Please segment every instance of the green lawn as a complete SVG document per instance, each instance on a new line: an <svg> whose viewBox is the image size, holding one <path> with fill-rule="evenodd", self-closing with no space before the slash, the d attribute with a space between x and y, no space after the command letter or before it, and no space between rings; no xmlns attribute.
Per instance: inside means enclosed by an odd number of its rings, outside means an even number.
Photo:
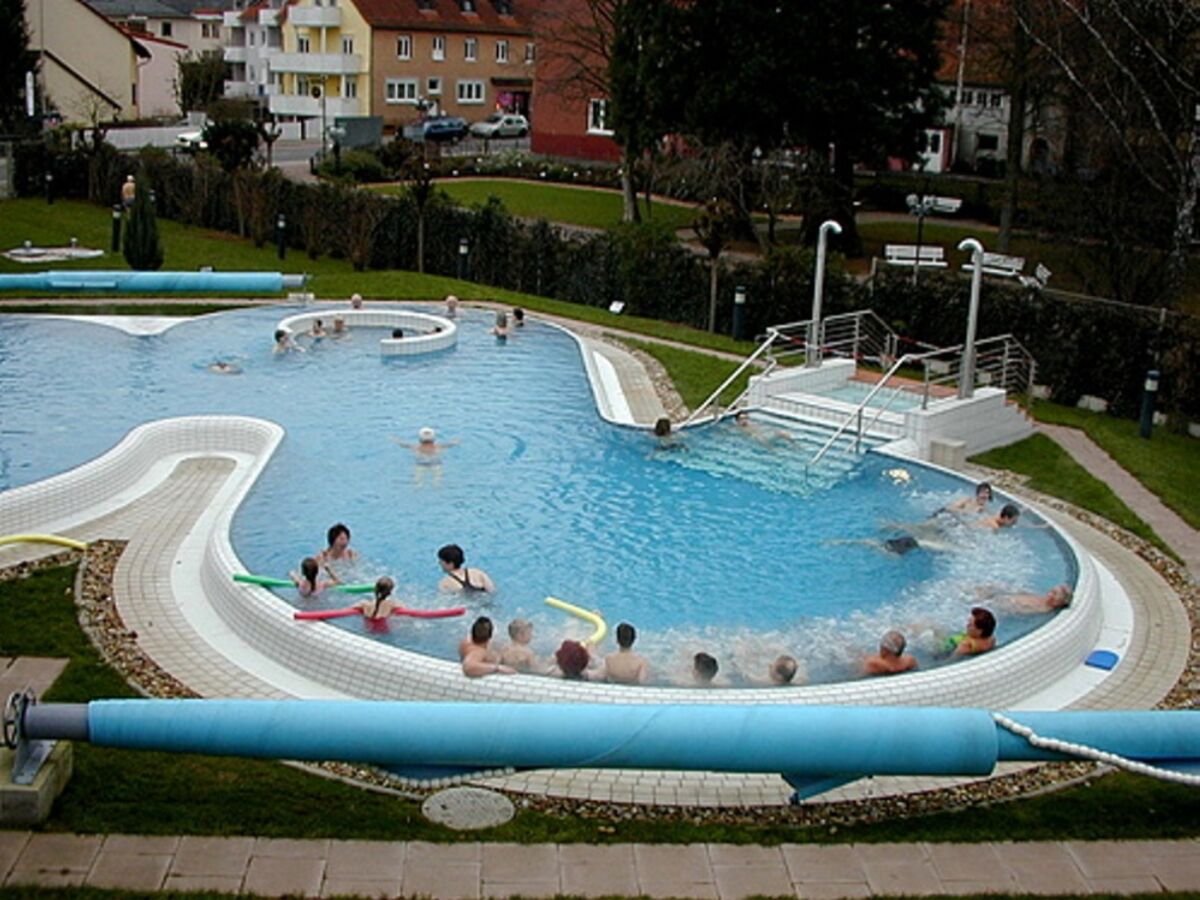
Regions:
<svg viewBox="0 0 1200 900"><path fill-rule="evenodd" d="M164 269L193 270L209 264L220 270L257 270L312 274L310 289L323 299L345 298L355 291L370 299L395 300L434 300L453 293L466 300L493 300L522 306L531 310L724 351L748 355L755 345L690 327L652 319L610 314L607 310L406 270L372 270L356 273L348 262L324 257L311 261L301 252L289 251L285 261L278 260L272 247L255 248L251 242L223 232L211 231L159 220L166 256ZM42 245L62 245L75 235L83 246L109 248L111 213L105 208L83 203L61 201L51 206L34 199L3 201L0 219L0 249L17 246L27 239ZM108 254L96 260L55 264L55 269L128 269L122 256ZM30 272L30 268L0 257L0 272ZM155 311L164 314L188 314L165 306ZM0 292L0 296L34 296L26 292Z"/></svg>
<svg viewBox="0 0 1200 900"><path fill-rule="evenodd" d="M244 835L308 838L456 841L462 836L426 821L413 801L368 792L271 762L109 749L76 743L74 775L43 829L81 833ZM1193 789L1117 774L1094 784L1039 798L957 813L843 828L799 827L784 822L755 826L572 816L554 816L522 810L510 824L478 833L480 839L497 841L606 843L632 841L665 843L722 842L770 844L819 841L955 841L1173 838L1200 835L1200 810ZM42 570L27 578L0 583L0 600L5 626L0 636L0 656L43 655L70 659L67 669L43 699L49 702L84 702L91 699L134 696L134 692L102 660L77 625L72 594L75 566Z"/></svg>
<svg viewBox="0 0 1200 900"><path fill-rule="evenodd" d="M505 179L471 180L442 180L437 182L438 188L446 192L457 205L476 206L486 203L489 197L497 197L511 214L520 217L600 229L612 228L622 222L622 198L619 191L534 183ZM696 212L691 207L659 202L647 205L644 199L639 199L643 220L664 224L673 229L689 227ZM386 192L396 192L404 187L389 186L378 189Z"/></svg>
<svg viewBox="0 0 1200 900"><path fill-rule="evenodd" d="M695 410L738 367L739 363L669 346L636 341L625 341L628 345L646 353L663 365L679 393L690 410ZM718 399L723 405L731 402L745 389L751 371L743 373Z"/></svg>
<svg viewBox="0 0 1200 900"><path fill-rule="evenodd" d="M1194 528L1200 529L1200 440L1184 435L1171 433L1165 428L1156 426L1149 440L1139 437L1138 422L1043 401L1036 401L1033 407L1033 415L1040 421L1077 428L1087 433L1091 439Z"/></svg>

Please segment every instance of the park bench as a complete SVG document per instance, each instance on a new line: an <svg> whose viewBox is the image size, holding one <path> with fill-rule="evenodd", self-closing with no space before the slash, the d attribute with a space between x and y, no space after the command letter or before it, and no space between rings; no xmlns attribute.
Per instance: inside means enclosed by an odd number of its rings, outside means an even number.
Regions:
<svg viewBox="0 0 1200 900"><path fill-rule="evenodd" d="M1015 257L1002 254L984 252L982 262L982 272L985 274L1009 278L1018 278L1024 268L1026 261L1024 257ZM972 271L973 265L970 260L962 265L964 271Z"/></svg>
<svg viewBox="0 0 1200 900"><path fill-rule="evenodd" d="M884 247L886 263L894 265L943 268L948 265L945 256L945 250L942 246L930 245L911 245L889 244Z"/></svg>
<svg viewBox="0 0 1200 900"><path fill-rule="evenodd" d="M1040 289L1044 289L1047 285L1052 273L1044 264L1039 263L1036 268L1034 276L1018 276L1018 280L1023 287Z"/></svg>
<svg viewBox="0 0 1200 900"><path fill-rule="evenodd" d="M933 213L951 215L959 211L963 202L961 198L929 195L919 197L915 194L909 194L906 198L906 202L910 210L915 211L922 205L926 215Z"/></svg>

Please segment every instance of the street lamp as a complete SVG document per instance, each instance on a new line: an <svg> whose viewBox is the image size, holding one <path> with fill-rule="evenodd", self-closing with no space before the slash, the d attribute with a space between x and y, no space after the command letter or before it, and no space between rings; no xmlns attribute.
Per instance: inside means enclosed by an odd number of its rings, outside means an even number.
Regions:
<svg viewBox="0 0 1200 900"><path fill-rule="evenodd" d="M958 249L971 252L972 271L967 331L961 359L958 395L959 399L965 399L973 396L976 360L975 355L975 341L981 286L984 248L978 240L973 238L967 238L958 243Z"/></svg>
<svg viewBox="0 0 1200 900"><path fill-rule="evenodd" d="M823 289L828 237L829 233L838 234L842 233L842 227L834 220L826 220L819 228L816 252L812 313L808 331L807 344L806 365L810 367L819 367L821 363L821 351L820 347Z"/></svg>
<svg viewBox="0 0 1200 900"><path fill-rule="evenodd" d="M734 340L744 340L745 324L745 316L746 288L742 284L735 287L732 323L732 335Z"/></svg>
<svg viewBox="0 0 1200 900"><path fill-rule="evenodd" d="M113 205L112 210L111 253L120 253L121 241L121 231L122 207L119 203Z"/></svg>
<svg viewBox="0 0 1200 900"><path fill-rule="evenodd" d="M275 227L275 234L278 259L283 260L286 256L286 218L283 212L278 214Z"/></svg>
<svg viewBox="0 0 1200 900"><path fill-rule="evenodd" d="M906 197L910 213L916 216L918 221L916 243L916 256L914 260L912 280L914 287L918 282L921 258L921 249L923 241L923 228L924 218L933 210L933 198L928 195L928 177L926 181L923 190L927 192L920 195L913 194Z"/></svg>
<svg viewBox="0 0 1200 900"><path fill-rule="evenodd" d="M341 143L347 133L347 128L336 124L328 129L329 136L333 139L333 149L335 161L335 171L340 175L341 163Z"/></svg>
<svg viewBox="0 0 1200 900"><path fill-rule="evenodd" d="M326 130L326 103L325 92L321 85L314 85L310 92L312 97L320 101L321 137L322 144L321 153L322 161L327 153Z"/></svg>
<svg viewBox="0 0 1200 900"><path fill-rule="evenodd" d="M466 280L469 250L469 243L466 237L460 239L458 251L457 270L457 276L459 280Z"/></svg>

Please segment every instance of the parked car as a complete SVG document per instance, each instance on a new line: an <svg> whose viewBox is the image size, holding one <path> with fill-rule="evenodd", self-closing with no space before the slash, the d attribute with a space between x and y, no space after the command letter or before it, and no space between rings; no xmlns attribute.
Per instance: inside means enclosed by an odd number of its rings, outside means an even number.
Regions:
<svg viewBox="0 0 1200 900"><path fill-rule="evenodd" d="M452 116L437 116L426 119L423 124L423 136L426 141L459 141L468 134L468 124L463 118Z"/></svg>
<svg viewBox="0 0 1200 900"><path fill-rule="evenodd" d="M189 152L194 152L207 149L207 143L203 138L203 130L190 130L178 134L175 141L176 148Z"/></svg>
<svg viewBox="0 0 1200 900"><path fill-rule="evenodd" d="M523 115L496 112L489 116L485 120L470 125L470 133L475 136L483 138L514 137L525 137L529 131L529 122Z"/></svg>

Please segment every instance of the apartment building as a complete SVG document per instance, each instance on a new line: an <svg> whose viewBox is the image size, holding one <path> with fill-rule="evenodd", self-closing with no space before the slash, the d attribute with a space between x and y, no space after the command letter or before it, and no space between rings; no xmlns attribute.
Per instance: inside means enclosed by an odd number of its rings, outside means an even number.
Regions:
<svg viewBox="0 0 1200 900"><path fill-rule="evenodd" d="M331 126L336 117L369 115L371 49L370 28L354 3L344 0L297 0L281 9L282 48L269 56L267 63L277 90L268 97L268 109L273 115L300 119L318 128Z"/></svg>
<svg viewBox="0 0 1200 900"><path fill-rule="evenodd" d="M264 104L268 104L270 96L279 93L282 75L271 71L267 60L283 50L283 11L287 4L286 0L235 0L235 7L223 13L222 25L225 37L224 58L229 67L229 76L224 83L224 96L236 99L255 99Z"/></svg>
<svg viewBox="0 0 1200 900"><path fill-rule="evenodd" d="M197 55L207 52L223 52L224 44L222 21L222 8L229 6L231 0L88 0L89 5L106 18L135 34L144 34L168 40L183 45L187 52Z"/></svg>
<svg viewBox="0 0 1200 900"><path fill-rule="evenodd" d="M370 112L383 118L385 128L397 128L417 120L424 114L458 115L472 123L499 109L530 116L536 49L532 30L524 6L511 0L354 0L372 31Z"/></svg>

